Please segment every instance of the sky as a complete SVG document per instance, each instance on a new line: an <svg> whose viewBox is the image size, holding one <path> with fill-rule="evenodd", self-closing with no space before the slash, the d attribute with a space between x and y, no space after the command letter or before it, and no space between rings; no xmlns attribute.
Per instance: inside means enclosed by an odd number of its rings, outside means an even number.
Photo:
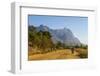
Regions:
<svg viewBox="0 0 100 76"><path fill-rule="evenodd" d="M42 24L47 26L52 29L60 29L67 28L71 30L75 36L76 37L83 43L86 44L88 44L88 17L73 16L50 16L36 15L29 15L28 18L28 25L31 25L38 26Z"/></svg>

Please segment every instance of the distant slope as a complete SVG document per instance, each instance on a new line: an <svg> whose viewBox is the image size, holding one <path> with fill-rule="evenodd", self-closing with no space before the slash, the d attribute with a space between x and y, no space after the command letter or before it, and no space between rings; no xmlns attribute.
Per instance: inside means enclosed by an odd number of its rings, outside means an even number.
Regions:
<svg viewBox="0 0 100 76"><path fill-rule="evenodd" d="M36 26L37 31L41 31L39 30L44 31L49 31L51 34L53 42L56 43L59 41L69 46L81 45L81 43L78 38L75 37L71 30L67 28L59 29L52 29L46 26L42 25L41 25L37 27Z"/></svg>

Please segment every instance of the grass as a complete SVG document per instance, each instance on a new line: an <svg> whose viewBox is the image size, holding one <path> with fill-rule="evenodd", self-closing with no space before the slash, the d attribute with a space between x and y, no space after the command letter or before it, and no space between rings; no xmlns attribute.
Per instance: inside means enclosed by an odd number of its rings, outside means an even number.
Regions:
<svg viewBox="0 0 100 76"><path fill-rule="evenodd" d="M28 59L29 61L36 60L49 60L62 59L74 59L87 58L88 57L87 52L87 50L85 49L77 48L79 49L75 49L74 53L72 54L70 49L64 49L50 52L42 54L38 53L34 53L33 51L30 51L28 55Z"/></svg>

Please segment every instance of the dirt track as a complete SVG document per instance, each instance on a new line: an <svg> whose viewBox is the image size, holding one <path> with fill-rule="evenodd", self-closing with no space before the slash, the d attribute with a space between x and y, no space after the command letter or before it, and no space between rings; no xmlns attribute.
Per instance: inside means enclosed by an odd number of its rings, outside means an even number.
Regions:
<svg viewBox="0 0 100 76"><path fill-rule="evenodd" d="M43 54L39 54L31 55L28 56L29 59L27 60L51 60L54 59L52 60L57 59L76 59L81 58L77 55L79 55L79 53L75 51L73 55L71 52L71 50L67 49L62 49L64 50L59 50L47 53Z"/></svg>

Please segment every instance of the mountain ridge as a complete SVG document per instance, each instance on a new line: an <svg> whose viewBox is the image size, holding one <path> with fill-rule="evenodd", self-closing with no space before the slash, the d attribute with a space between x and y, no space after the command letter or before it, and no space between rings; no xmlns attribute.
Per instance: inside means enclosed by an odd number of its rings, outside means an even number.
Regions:
<svg viewBox="0 0 100 76"><path fill-rule="evenodd" d="M50 32L50 33L52 37L52 41L55 43L57 43L59 40L62 44L63 43L69 46L81 45L81 44L80 40L76 37L75 37L73 33L70 29L66 28L60 29L52 29L45 25L39 25L41 26L36 26L38 27L34 26L36 27L37 31L46 31Z"/></svg>

